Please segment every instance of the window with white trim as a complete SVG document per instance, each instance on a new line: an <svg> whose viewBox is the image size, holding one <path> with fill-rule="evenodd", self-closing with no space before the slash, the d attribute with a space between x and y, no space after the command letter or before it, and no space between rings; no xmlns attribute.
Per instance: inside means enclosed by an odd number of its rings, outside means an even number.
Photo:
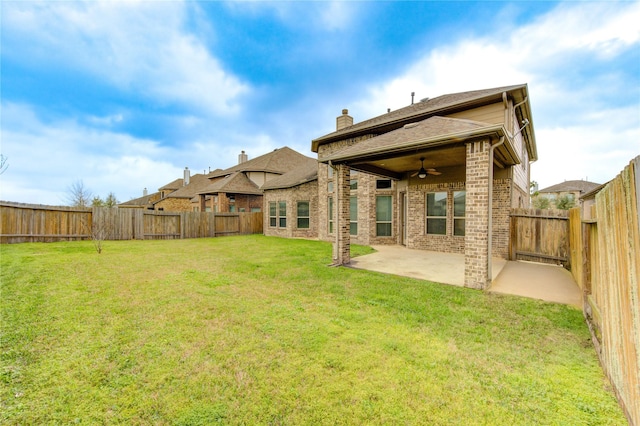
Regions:
<svg viewBox="0 0 640 426"><path fill-rule="evenodd" d="M388 195L381 195L376 197L376 236L392 236L392 196Z"/></svg>
<svg viewBox="0 0 640 426"><path fill-rule="evenodd" d="M456 236L465 236L465 221L466 199L466 191L453 191L454 215L454 221L453 234Z"/></svg>

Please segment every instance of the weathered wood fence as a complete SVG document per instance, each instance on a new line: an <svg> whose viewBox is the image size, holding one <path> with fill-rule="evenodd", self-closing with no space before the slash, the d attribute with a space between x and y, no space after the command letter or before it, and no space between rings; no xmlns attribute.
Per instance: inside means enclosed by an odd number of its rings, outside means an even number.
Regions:
<svg viewBox="0 0 640 426"><path fill-rule="evenodd" d="M594 219L582 220L579 207L570 212L572 272L576 281L584 293L584 314L592 334L592 338L604 370L612 384L631 425L640 425L640 243L640 156L635 158L625 170L603 188L596 196L596 202L591 214Z"/></svg>
<svg viewBox="0 0 640 426"><path fill-rule="evenodd" d="M0 202L0 243L41 242L67 241L89 239L92 231L100 230L108 240L154 239L171 239L194 238L263 233L262 212L242 213L178 212L166 212L138 209L107 208L99 207L83 209L67 207L57 207L5 202Z"/></svg>
<svg viewBox="0 0 640 426"><path fill-rule="evenodd" d="M546 263L561 264L569 270L570 264L569 239L569 228L568 211L562 210L512 209L510 216L510 251L509 256L510 260L525 260Z"/></svg>

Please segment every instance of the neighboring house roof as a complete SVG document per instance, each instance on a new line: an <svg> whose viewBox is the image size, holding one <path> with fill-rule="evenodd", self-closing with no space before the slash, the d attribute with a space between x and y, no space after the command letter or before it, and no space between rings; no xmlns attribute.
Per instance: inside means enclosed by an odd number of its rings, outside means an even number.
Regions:
<svg viewBox="0 0 640 426"><path fill-rule="evenodd" d="M209 184L206 188L202 189L198 194L232 193L241 194L260 194L262 193L259 187L254 183L242 172L234 172L225 178Z"/></svg>
<svg viewBox="0 0 640 426"><path fill-rule="evenodd" d="M482 90L470 91L444 95L431 99L426 99L403 108L358 123L325 135L312 141L312 151L317 152L320 145L366 134L381 134L400 127L413 121L418 121L436 115L444 115L498 101L502 98L502 94L506 92L512 96L515 102L527 101L522 104L521 108L526 108L525 116L533 126L533 122L527 97L528 91L526 84L522 84ZM538 158L533 134L531 134L530 156L533 161Z"/></svg>
<svg viewBox="0 0 640 426"><path fill-rule="evenodd" d="M271 173L282 174L290 170L294 166L305 159L309 158L286 146L263 155L239 164L224 170L213 172L208 176L212 178L229 175L235 172L250 172L254 171Z"/></svg>
<svg viewBox="0 0 640 426"><path fill-rule="evenodd" d="M181 178L179 178L167 184L160 188L159 189L160 191L167 190L176 190L184 186L183 185L184 180Z"/></svg>
<svg viewBox="0 0 640 426"><path fill-rule="evenodd" d="M370 139L364 140L343 150L337 152L323 159L323 161L334 160L345 160L359 158L381 154L387 154L392 152L412 150L416 148L434 147L449 144L452 140L457 141L484 133L505 133L504 126L470 120L435 116L424 120L407 124L400 128ZM515 165L520 162L517 155L513 152L507 152L510 162ZM510 147L503 144L505 148Z"/></svg>
<svg viewBox="0 0 640 426"><path fill-rule="evenodd" d="M165 199L170 198L186 198L191 199L202 190L207 187L210 183L209 179L210 175L196 174L191 176L189 180L189 185L183 186L171 193L166 196Z"/></svg>
<svg viewBox="0 0 640 426"><path fill-rule="evenodd" d="M149 194L145 196L137 198L118 204L119 207L128 207L145 206L150 204L156 199L160 199L160 191L155 193Z"/></svg>
<svg viewBox="0 0 640 426"><path fill-rule="evenodd" d="M581 194L589 192L601 186L601 184L587 181L583 180L571 180L556 184L545 188L538 191L540 193L549 193L572 192L580 192Z"/></svg>
<svg viewBox="0 0 640 426"><path fill-rule="evenodd" d="M288 172L282 175L269 180L262 187L263 190L279 189L284 189L294 187L309 182L313 181L318 179L318 163L316 159L305 157L305 159L299 166Z"/></svg>

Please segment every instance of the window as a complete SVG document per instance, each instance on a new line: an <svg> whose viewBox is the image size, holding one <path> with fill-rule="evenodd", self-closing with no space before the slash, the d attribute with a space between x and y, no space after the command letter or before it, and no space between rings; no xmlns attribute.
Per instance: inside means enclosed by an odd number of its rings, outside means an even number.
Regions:
<svg viewBox="0 0 640 426"><path fill-rule="evenodd" d="M350 235L357 235L358 231L358 219L357 221L358 213L358 204L356 195L355 196L350 197Z"/></svg>
<svg viewBox="0 0 640 426"><path fill-rule="evenodd" d="M287 216L286 207L286 202L282 201L281 201L277 204L279 204L278 212L279 220L279 225L277 225L281 228L286 228L286 214Z"/></svg>
<svg viewBox="0 0 640 426"><path fill-rule="evenodd" d="M392 236L392 196L376 196L376 236Z"/></svg>
<svg viewBox="0 0 640 426"><path fill-rule="evenodd" d="M276 202L269 202L269 226L272 227L276 227L277 225L277 209Z"/></svg>
<svg viewBox="0 0 640 426"><path fill-rule="evenodd" d="M358 180L356 179L351 179L350 182L350 190L357 190L358 188Z"/></svg>
<svg viewBox="0 0 640 426"><path fill-rule="evenodd" d="M329 196L328 201L328 222L329 234L333 234L333 224L334 226L333 217L333 198Z"/></svg>
<svg viewBox="0 0 640 426"><path fill-rule="evenodd" d="M426 234L446 235L446 223L447 201L447 192L426 193Z"/></svg>
<svg viewBox="0 0 640 426"><path fill-rule="evenodd" d="M327 187L329 193L332 193L333 191L333 182L329 181L331 182L328 182Z"/></svg>
<svg viewBox="0 0 640 426"><path fill-rule="evenodd" d="M453 193L454 201L454 228L453 232L455 236L465 236L465 219L466 197L466 191L456 191Z"/></svg>
<svg viewBox="0 0 640 426"><path fill-rule="evenodd" d="M377 180L376 183L376 189L389 189L392 187L392 183L390 179L385 179L381 180Z"/></svg>
<svg viewBox="0 0 640 426"><path fill-rule="evenodd" d="M256 212L260 212L261 210L261 208L259 207L252 207L251 210L252 213Z"/></svg>
<svg viewBox="0 0 640 426"><path fill-rule="evenodd" d="M333 173L334 171L332 167L330 166L328 166L328 178L332 178L333 177Z"/></svg>
<svg viewBox="0 0 640 426"><path fill-rule="evenodd" d="M309 229L310 225L310 210L308 201L297 201L297 228L304 229Z"/></svg>

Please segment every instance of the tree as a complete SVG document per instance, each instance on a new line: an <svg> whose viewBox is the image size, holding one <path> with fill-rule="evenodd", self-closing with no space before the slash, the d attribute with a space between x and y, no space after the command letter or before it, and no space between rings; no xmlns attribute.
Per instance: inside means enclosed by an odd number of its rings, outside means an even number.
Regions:
<svg viewBox="0 0 640 426"><path fill-rule="evenodd" d="M7 164L8 157L4 156L5 155L0 154L0 175L4 173L6 171L8 167L8 162Z"/></svg>
<svg viewBox="0 0 640 426"><path fill-rule="evenodd" d="M542 196L538 196L533 199L533 204L534 208L539 209L549 209L550 207L550 200L547 198Z"/></svg>
<svg viewBox="0 0 640 426"><path fill-rule="evenodd" d="M83 180L78 180L71 185L68 189L67 201L71 206L76 207L80 207L82 208L91 206L92 196L91 192L84 186Z"/></svg>
<svg viewBox="0 0 640 426"><path fill-rule="evenodd" d="M574 207L575 207L575 199L572 197L568 195L561 195L556 201L556 208L559 209L564 210L568 210Z"/></svg>
<svg viewBox="0 0 640 426"><path fill-rule="evenodd" d="M110 192L107 196L103 203L104 206L107 207L112 208L117 206L115 205L119 204L119 202L113 192Z"/></svg>
<svg viewBox="0 0 640 426"><path fill-rule="evenodd" d="M91 202L91 206L94 207L99 207L104 206L105 203L104 202L99 196L94 196Z"/></svg>

